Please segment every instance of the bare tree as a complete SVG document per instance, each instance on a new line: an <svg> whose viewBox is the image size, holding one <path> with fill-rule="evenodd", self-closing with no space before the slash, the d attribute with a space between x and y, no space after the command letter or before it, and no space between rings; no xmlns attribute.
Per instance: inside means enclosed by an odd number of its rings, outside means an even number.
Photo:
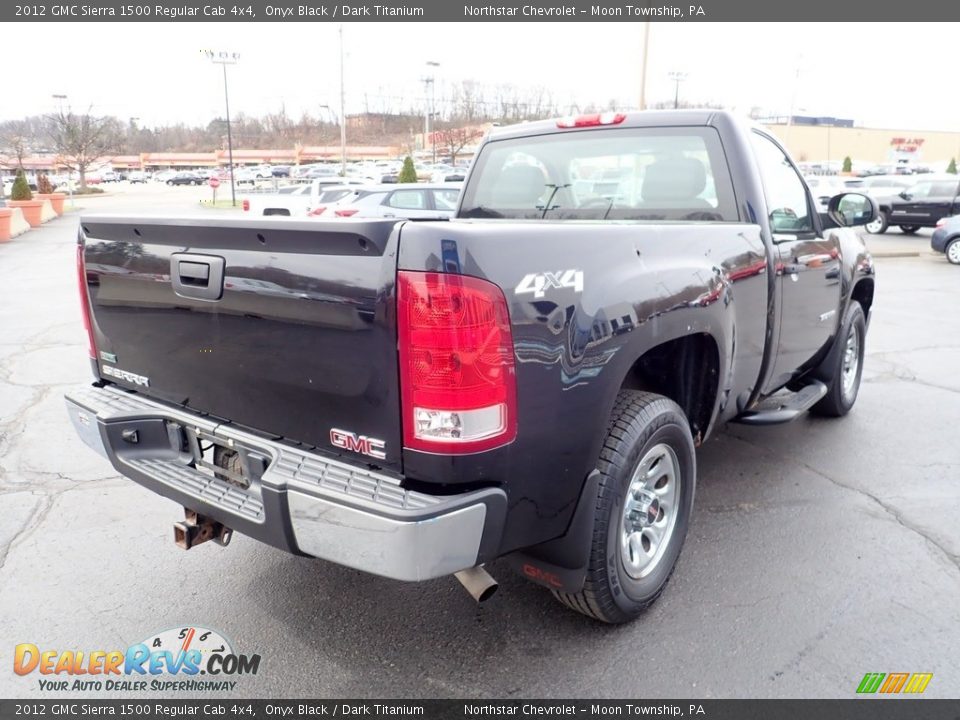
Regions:
<svg viewBox="0 0 960 720"><path fill-rule="evenodd" d="M449 154L451 164L455 164L457 155L470 143L480 138L484 134L479 128L463 127L450 127L448 128L438 129L434 134L434 138L438 147L443 149L445 153Z"/></svg>
<svg viewBox="0 0 960 720"><path fill-rule="evenodd" d="M0 147L6 154L6 161L1 165L9 169L23 169L23 160L28 153L32 139L32 135L27 121L10 121L5 123L0 128ZM9 162L12 158L16 163Z"/></svg>
<svg viewBox="0 0 960 720"><path fill-rule="evenodd" d="M75 170L79 175L81 189L86 189L86 174L89 168L103 156L116 153L120 148L123 136L121 127L115 117L97 117L88 112L82 116L62 109L56 114L49 116L49 137L58 156L58 161L71 170Z"/></svg>

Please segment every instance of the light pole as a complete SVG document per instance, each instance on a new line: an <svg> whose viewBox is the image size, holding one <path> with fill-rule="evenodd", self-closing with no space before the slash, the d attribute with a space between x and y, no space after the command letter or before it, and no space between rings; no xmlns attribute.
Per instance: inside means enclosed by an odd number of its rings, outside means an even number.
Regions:
<svg viewBox="0 0 960 720"><path fill-rule="evenodd" d="M346 177L346 128L345 105L344 63L343 24L339 25L340 63L340 131L341 153L341 176Z"/></svg>
<svg viewBox="0 0 960 720"><path fill-rule="evenodd" d="M427 61L426 64L430 69L429 84L430 93L429 100L429 107L427 115L426 132L425 142L429 138L431 146L432 165L436 165L436 144L431 135L431 125L435 111L435 68L440 68L440 63L433 61Z"/></svg>
<svg viewBox="0 0 960 720"><path fill-rule="evenodd" d="M232 206L236 206L234 167L232 151L232 135L230 122L228 88L227 79L227 65L233 65L237 63L240 57L239 53L207 50L204 51L207 56L213 63L222 65L223 71L226 115L228 148L228 155L230 170L230 174L231 196Z"/></svg>
<svg viewBox="0 0 960 720"><path fill-rule="evenodd" d="M639 110L646 110L646 89L647 75L648 55L650 32L650 21L644 22L644 32L643 47L641 65L640 94L639 92Z"/></svg>
<svg viewBox="0 0 960 720"><path fill-rule="evenodd" d="M679 86L681 82L685 81L687 77L687 73L677 71L673 71L667 74L675 85L674 109L679 108Z"/></svg>
<svg viewBox="0 0 960 720"><path fill-rule="evenodd" d="M69 97L65 94L53 94L52 98L58 101L58 108L60 116L60 122L63 123L63 104ZM72 179L68 167L67 180L67 185L71 209L74 208L74 203Z"/></svg>

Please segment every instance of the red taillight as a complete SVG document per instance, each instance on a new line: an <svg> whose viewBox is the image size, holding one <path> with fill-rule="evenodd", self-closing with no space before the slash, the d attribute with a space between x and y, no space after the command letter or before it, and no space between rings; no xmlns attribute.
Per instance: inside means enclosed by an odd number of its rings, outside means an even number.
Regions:
<svg viewBox="0 0 960 720"><path fill-rule="evenodd" d="M517 431L517 408L513 342L507 303L502 291L496 285L474 277L427 272L399 271L397 287L398 307L398 331L404 446L410 449L451 454L471 453L492 449L513 441Z"/></svg>
<svg viewBox="0 0 960 720"><path fill-rule="evenodd" d="M358 213L358 209L354 208L348 208L346 209L341 209L335 210L335 217L350 217Z"/></svg>
<svg viewBox="0 0 960 720"><path fill-rule="evenodd" d="M557 121L557 127L565 129L607 125L613 125L622 123L625 119L626 115L622 113L605 112L607 113L597 113L566 117Z"/></svg>
<svg viewBox="0 0 960 720"><path fill-rule="evenodd" d="M249 211L250 209L250 203L248 199L243 199L242 202L242 210L245 211Z"/></svg>
<svg viewBox="0 0 960 720"><path fill-rule="evenodd" d="M93 333L92 322L84 256L84 246L78 243L77 248L77 259L76 257L78 283L83 321L88 339L88 353L90 358L96 360L97 355L95 338Z"/></svg>
<svg viewBox="0 0 960 720"><path fill-rule="evenodd" d="M311 209L308 213L308 216L314 217L319 216L323 214L327 206L323 205Z"/></svg>

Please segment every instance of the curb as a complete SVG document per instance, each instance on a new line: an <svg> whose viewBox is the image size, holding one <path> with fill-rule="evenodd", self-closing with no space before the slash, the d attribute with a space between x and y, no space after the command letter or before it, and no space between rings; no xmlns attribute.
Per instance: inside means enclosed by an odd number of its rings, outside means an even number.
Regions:
<svg viewBox="0 0 960 720"><path fill-rule="evenodd" d="M888 252L871 252L872 257L877 258L896 258L919 257L921 253L918 251L892 251Z"/></svg>

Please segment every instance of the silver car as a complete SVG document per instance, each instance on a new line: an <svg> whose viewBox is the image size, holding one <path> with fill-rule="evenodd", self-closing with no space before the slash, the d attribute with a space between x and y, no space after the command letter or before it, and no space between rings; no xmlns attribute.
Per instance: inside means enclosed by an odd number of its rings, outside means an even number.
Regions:
<svg viewBox="0 0 960 720"><path fill-rule="evenodd" d="M348 194L328 206L317 216L327 219L338 217L357 217L370 218L374 217L416 219L440 219L452 217L457 207L461 187L460 183L424 184L411 184L368 185L350 189Z"/></svg>

